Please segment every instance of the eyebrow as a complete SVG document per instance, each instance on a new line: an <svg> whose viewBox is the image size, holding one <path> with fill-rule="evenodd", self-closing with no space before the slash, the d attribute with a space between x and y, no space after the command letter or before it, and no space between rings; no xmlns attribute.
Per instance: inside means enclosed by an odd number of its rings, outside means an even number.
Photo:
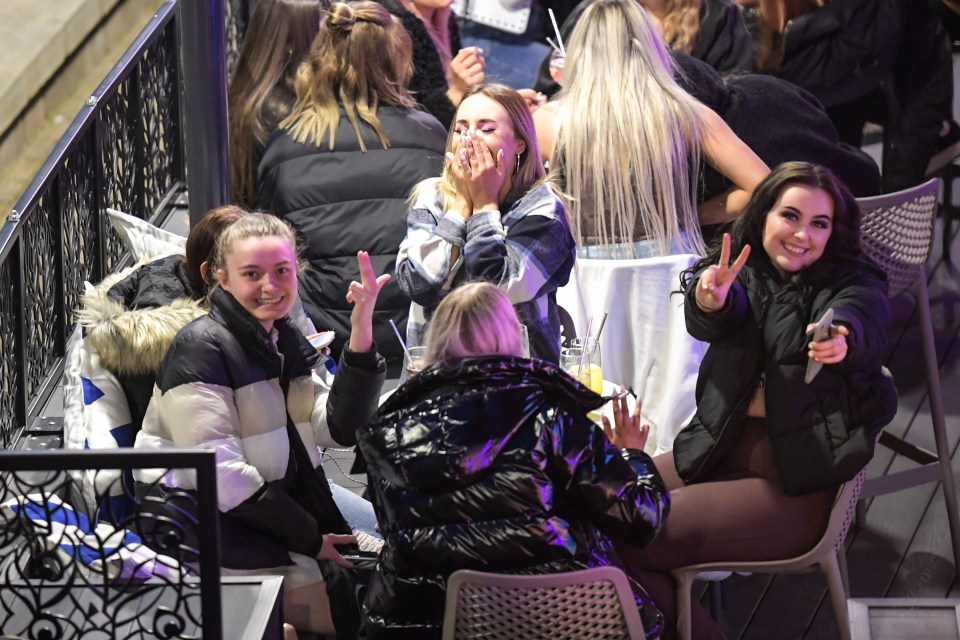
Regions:
<svg viewBox="0 0 960 640"><path fill-rule="evenodd" d="M478 124L484 124L489 123L498 124L496 120L491 118L483 118L478 120ZM468 121L464 119L460 119L455 123L460 124L468 124Z"/></svg>
<svg viewBox="0 0 960 640"><path fill-rule="evenodd" d="M250 263L252 264L248 264L240 266L239 269L259 269L264 268L259 264ZM286 260L274 263L274 267L289 265L291 261Z"/></svg>

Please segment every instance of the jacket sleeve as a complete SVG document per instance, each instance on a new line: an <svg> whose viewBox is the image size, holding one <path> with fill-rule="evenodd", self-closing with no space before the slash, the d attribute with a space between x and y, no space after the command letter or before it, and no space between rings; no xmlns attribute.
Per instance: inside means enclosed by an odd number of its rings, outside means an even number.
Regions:
<svg viewBox="0 0 960 640"><path fill-rule="evenodd" d="M834 311L834 324L844 324L849 330L850 334L847 338L848 352L843 361L832 366L843 371L870 369L881 363L886 349L891 319L887 284L882 275L872 269L862 271L849 286L842 288L823 308L832 307Z"/></svg>
<svg viewBox="0 0 960 640"><path fill-rule="evenodd" d="M647 544L657 535L669 512L670 496L651 458L645 452L629 449L619 451L607 440L603 433L584 416L573 417L568 414L553 461L553 467L558 474L576 508L587 515L598 528L612 539L640 546Z"/></svg>
<svg viewBox="0 0 960 640"><path fill-rule="evenodd" d="M514 304L530 301L567 283L575 258L575 245L565 220L564 208L560 199L552 195L538 202L516 222L505 228L500 211L488 211L474 214L466 222L466 245L464 249L464 264L469 279L483 279L498 285Z"/></svg>
<svg viewBox="0 0 960 640"><path fill-rule="evenodd" d="M701 310L696 301L695 294L702 271L695 275L688 285L685 295L684 309L687 331L694 338L701 341L710 343L723 338L749 318L750 312L750 305L739 276L730 288L726 302L723 308L709 313Z"/></svg>
<svg viewBox="0 0 960 640"><path fill-rule="evenodd" d="M463 249L466 243L466 224L460 216L452 212L444 214L434 210L421 199L407 214L407 234L400 246L397 260L396 273L400 289L415 302L426 308L434 307L451 289L456 276L463 264ZM456 260L452 259L453 247L460 247L461 251Z"/></svg>
<svg viewBox="0 0 960 640"><path fill-rule="evenodd" d="M379 405L379 397L386 374L386 361L378 354L375 343L371 351L364 353L355 353L346 346L341 354L340 361L328 395L318 398L317 406L323 405L325 409L325 420L318 415L314 422L315 426L320 428L317 434L317 440L321 447L325 445L323 422L335 445L346 446L354 446L357 442L357 431L371 420Z"/></svg>

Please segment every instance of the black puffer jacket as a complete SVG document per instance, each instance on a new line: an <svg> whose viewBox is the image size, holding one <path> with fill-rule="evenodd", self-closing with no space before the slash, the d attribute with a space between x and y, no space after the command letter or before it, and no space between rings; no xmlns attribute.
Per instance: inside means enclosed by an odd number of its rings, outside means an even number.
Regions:
<svg viewBox="0 0 960 640"><path fill-rule="evenodd" d="M893 382L880 370L889 330L890 315L885 276L867 257L836 274L830 283L804 301L796 284L783 282L764 256L758 256L741 271L722 310L704 314L694 301L698 273L687 289L685 311L688 330L693 337L710 343L699 372L696 394L698 406L693 420L675 439L673 451L678 472L686 484L696 482L724 458L739 436L752 397L763 375L767 425L779 474L787 493L797 495L832 486L853 478L872 458L876 434L895 416L897 401ZM829 307L835 311L834 323L849 327L848 354L841 363L825 366L810 384L804 383L809 337L804 334L807 324L816 322Z"/></svg>
<svg viewBox="0 0 960 640"><path fill-rule="evenodd" d="M368 460L372 499L386 544L377 571L370 584L365 607L370 637L440 638L447 578L454 570L465 569L519 573L549 573L614 563L610 538L642 547L655 536L669 511L669 497L651 460L644 452L629 450L618 452L584 414L602 404L601 399L550 364L517 358L484 357L430 367L399 389L380 409L372 423L359 432L359 447ZM644 608L647 633L659 631L655 610ZM646 596L637 585L638 603Z"/></svg>
<svg viewBox="0 0 960 640"><path fill-rule="evenodd" d="M412 53L414 73L408 85L408 89L424 110L436 117L444 127L449 127L453 120L457 106L451 102L446 93L449 87L446 74L437 48L422 20L404 7L400 0L376 0L381 4L393 15L397 17L410 36L413 49ZM447 25L452 55L456 56L461 47L459 29L452 14Z"/></svg>
<svg viewBox="0 0 960 640"><path fill-rule="evenodd" d="M355 130L342 114L332 151L325 140L321 146L296 143L285 130L277 130L271 138L258 172L258 191L262 207L291 223L305 243L304 257L311 266L300 273L300 293L307 311L318 331L334 329L333 356L337 359L349 337L352 306L345 298L351 280L360 280L356 254L361 250L369 252L375 274L394 273L398 249L406 234L407 197L418 182L440 174L447 133L430 114L381 105L377 115L391 147L385 151L372 128L360 123L366 151L361 151ZM398 371L403 353L388 322L393 319L404 333L410 302L394 279L386 284L378 300L374 318L374 335L383 355Z"/></svg>

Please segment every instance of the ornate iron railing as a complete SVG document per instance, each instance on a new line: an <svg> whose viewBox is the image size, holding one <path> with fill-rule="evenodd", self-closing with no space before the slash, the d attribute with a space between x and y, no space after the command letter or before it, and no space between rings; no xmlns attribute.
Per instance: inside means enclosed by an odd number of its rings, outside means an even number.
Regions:
<svg viewBox="0 0 960 640"><path fill-rule="evenodd" d="M181 639L222 638L215 452L191 450L152 452L127 450L94 452L60 451L2 453L4 470L0 475L0 626L2 633L25 638L176 638ZM135 469L149 469L153 478L165 477L170 473L192 475L201 491L174 490L154 482L139 485L139 500L125 477ZM117 494L126 496L131 506L121 518L106 505Z"/></svg>
<svg viewBox="0 0 960 640"><path fill-rule="evenodd" d="M0 450L8 449L21 429L43 407L61 376L65 342L74 324L73 314L82 293L84 281L96 282L121 265L125 257L120 239L105 220L105 207L116 208L160 224L166 215L170 204L185 189L187 156L184 138L184 117L199 117L184 113L180 32L181 6L178 0L166 0L81 109L0 229ZM251 0L227 0L224 5L227 58L233 59L244 30ZM205 1L190 10L204 11Z"/></svg>

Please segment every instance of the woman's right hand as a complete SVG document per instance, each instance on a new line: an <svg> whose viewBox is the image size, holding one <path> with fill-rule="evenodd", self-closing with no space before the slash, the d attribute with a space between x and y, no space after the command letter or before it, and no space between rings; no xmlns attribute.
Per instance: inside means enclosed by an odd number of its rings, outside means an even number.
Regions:
<svg viewBox="0 0 960 640"><path fill-rule="evenodd" d="M348 568L353 568L353 563L343 558L334 545L344 545L355 544L356 540L355 536L347 534L327 534L322 536L322 545L320 550L316 556L316 560L330 560L341 566Z"/></svg>
<svg viewBox="0 0 960 640"><path fill-rule="evenodd" d="M464 94L470 87L482 83L484 79L485 61L482 50L478 47L463 47L451 61L449 77L450 86L447 92L448 97L455 107L459 106Z"/></svg>
<svg viewBox="0 0 960 640"><path fill-rule="evenodd" d="M469 179L468 172L460 153L464 147L463 142L465 134L455 134L452 140L452 150L447 152L445 156L448 163L448 172L452 179L456 194L452 209L466 220L472 215L473 206L469 193Z"/></svg>
<svg viewBox="0 0 960 640"><path fill-rule="evenodd" d="M725 305L728 293L738 274L745 264L750 253L750 245L745 245L737 259L730 265L731 239L729 233L724 233L722 241L721 252L718 264L709 266L701 275L695 292L695 297L697 304L702 311L709 313L720 310Z"/></svg>

